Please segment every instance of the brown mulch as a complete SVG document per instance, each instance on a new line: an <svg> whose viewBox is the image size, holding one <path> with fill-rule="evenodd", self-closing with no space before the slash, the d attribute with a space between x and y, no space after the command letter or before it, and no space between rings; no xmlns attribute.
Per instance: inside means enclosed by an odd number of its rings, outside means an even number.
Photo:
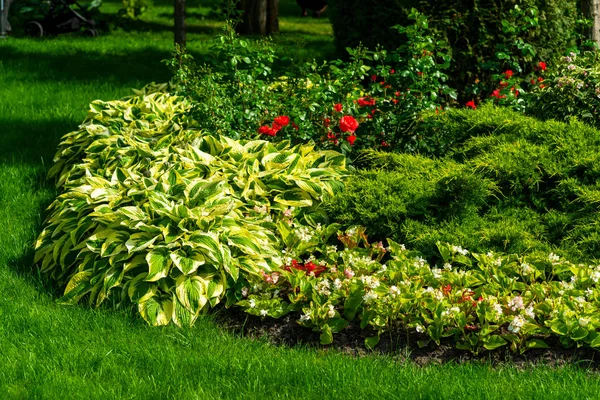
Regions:
<svg viewBox="0 0 600 400"><path fill-rule="evenodd" d="M596 350L586 347L563 348L558 341L545 340L551 347L547 349L530 349L523 354L513 353L506 347L491 351L483 350L476 354L456 349L449 341L438 346L432 342L425 347L420 348L417 344L419 337L415 334L404 331L392 332L382 335L380 342L373 351L367 349L364 344L364 338L375 335L373 331L363 330L353 323L340 333L334 334L334 343L326 346L320 345L319 334L297 324L295 315L288 315L277 320L269 318L262 319L232 308L216 314L216 323L227 331L244 337L265 340L272 344L289 347L304 346L351 355L357 357L373 354L381 354L401 362L410 361L418 365L473 362L497 365L508 364L521 369L536 365L555 367L574 365L600 372L600 353Z"/></svg>

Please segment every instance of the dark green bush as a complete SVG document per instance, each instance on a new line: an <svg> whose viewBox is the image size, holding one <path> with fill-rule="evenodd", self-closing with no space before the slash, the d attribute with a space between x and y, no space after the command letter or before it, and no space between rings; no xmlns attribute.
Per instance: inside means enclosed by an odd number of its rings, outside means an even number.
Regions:
<svg viewBox="0 0 600 400"><path fill-rule="evenodd" d="M555 252L579 261L600 259L600 220L596 216L600 202L600 171L598 165L600 150L600 131L575 120L569 123L537 120L509 110L485 105L477 110L452 110L440 115L431 114L420 128L422 137L441 136L448 142L447 152L437 160L428 156L373 152L364 153L356 164L360 169L358 174L350 179L345 192L327 206L334 218L345 223L364 224L375 239L391 238L434 257L436 253L436 241L448 241L477 252L498 251L516 253Z"/></svg>
<svg viewBox="0 0 600 400"><path fill-rule="evenodd" d="M458 0L445 1L439 0L419 1L397 0L331 0L330 5L330 16L334 30L336 45L341 52L348 47L352 48L361 43L373 49L378 43L389 49L395 49L404 39L392 27L398 24L405 26L411 23L407 15L413 7L427 16L433 29L451 45L454 54L450 75L453 79L453 87L461 88L478 80L486 82L494 70L498 72L505 68L511 68L532 61L533 54L524 44L530 44L538 59L547 60L562 52L572 43L577 26L577 2L573 0L476 0L472 1Z"/></svg>

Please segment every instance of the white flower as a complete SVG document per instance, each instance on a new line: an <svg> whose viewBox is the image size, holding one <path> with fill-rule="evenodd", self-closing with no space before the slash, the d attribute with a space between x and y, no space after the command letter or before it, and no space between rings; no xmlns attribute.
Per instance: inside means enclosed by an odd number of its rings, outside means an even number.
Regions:
<svg viewBox="0 0 600 400"><path fill-rule="evenodd" d="M566 67L570 70L572 70L576 69L576 66L574 64L570 64Z"/></svg>
<svg viewBox="0 0 600 400"><path fill-rule="evenodd" d="M368 293L367 293L363 296L363 300L365 303L369 303L372 300L377 298L378 297L376 293L370 292Z"/></svg>
<svg viewBox="0 0 600 400"><path fill-rule="evenodd" d="M535 319L535 315L534 311L533 306L529 306L525 311L525 314L528 318Z"/></svg>
<svg viewBox="0 0 600 400"><path fill-rule="evenodd" d="M521 296L516 296L508 302L507 306L513 311L515 311L518 309L523 309L524 307L524 305L523 300Z"/></svg>
<svg viewBox="0 0 600 400"><path fill-rule="evenodd" d="M586 301L585 297L581 296L579 296L574 298L575 301L581 304L585 303Z"/></svg>
<svg viewBox="0 0 600 400"><path fill-rule="evenodd" d="M364 275L360 277L360 278L364 285L372 289L373 289L377 288L380 284L379 280L376 278L377 277Z"/></svg>
<svg viewBox="0 0 600 400"><path fill-rule="evenodd" d="M497 315L497 317L499 317L503 315L503 312L502 305L498 303L494 304L493 307L494 311Z"/></svg>
<svg viewBox="0 0 600 400"><path fill-rule="evenodd" d="M265 205L261 206L256 205L254 208L255 211L260 214L266 214L267 212L267 207Z"/></svg>
<svg viewBox="0 0 600 400"><path fill-rule="evenodd" d="M586 327L589 323L590 322L588 318L580 317L582 318L579 318L578 322L581 327Z"/></svg>
<svg viewBox="0 0 600 400"><path fill-rule="evenodd" d="M587 288L586 291L586 296L590 297L593 296L593 290L591 288Z"/></svg>
<svg viewBox="0 0 600 400"><path fill-rule="evenodd" d="M560 259L561 258L557 255L553 253L550 253L548 257L549 261L553 263L555 263L559 261Z"/></svg>
<svg viewBox="0 0 600 400"><path fill-rule="evenodd" d="M422 333L425 332L425 328L421 325L420 324L415 327L417 328L415 328L418 333Z"/></svg>
<svg viewBox="0 0 600 400"><path fill-rule="evenodd" d="M497 258L497 259L493 261L493 264L496 266L501 266L502 264L502 258Z"/></svg>
<svg viewBox="0 0 600 400"><path fill-rule="evenodd" d="M268 312L267 310L263 309L261 310L260 311L260 316L267 316Z"/></svg>
<svg viewBox="0 0 600 400"><path fill-rule="evenodd" d="M463 247L457 246L452 246L452 251L456 253L462 254L463 255L467 255L469 253L468 250L461 248Z"/></svg>
<svg viewBox="0 0 600 400"><path fill-rule="evenodd" d="M578 279L577 276L573 275L571 278L571 282L574 283L576 283Z"/></svg>
<svg viewBox="0 0 600 400"><path fill-rule="evenodd" d="M330 318L334 318L335 316L335 311L334 306L330 304L329 306L328 317Z"/></svg>
<svg viewBox="0 0 600 400"><path fill-rule="evenodd" d="M525 323L526 322L524 318L520 316L515 316L510 324L508 328L510 332L518 333L520 329Z"/></svg>
<svg viewBox="0 0 600 400"><path fill-rule="evenodd" d="M438 280L442 278L442 271L438 268L435 268L431 269L431 271L433 274L434 279L436 279Z"/></svg>
<svg viewBox="0 0 600 400"><path fill-rule="evenodd" d="M443 269L447 271L451 271L452 269L452 265L450 263L446 263L443 265Z"/></svg>
<svg viewBox="0 0 600 400"><path fill-rule="evenodd" d="M249 302L249 306L250 308L254 308L256 307L256 303L254 299L251 299Z"/></svg>
<svg viewBox="0 0 600 400"><path fill-rule="evenodd" d="M591 278L594 283L598 283L598 282L600 279L600 271L596 270L591 274Z"/></svg>
<svg viewBox="0 0 600 400"><path fill-rule="evenodd" d="M310 310L309 310L305 312L306 313L302 315L299 320L301 321L299 322L305 322L310 320L311 318L311 314L312 314Z"/></svg>
<svg viewBox="0 0 600 400"><path fill-rule="evenodd" d="M292 215L292 214L294 207L289 207L291 208L286 209L283 213L285 217L291 217Z"/></svg>
<svg viewBox="0 0 600 400"><path fill-rule="evenodd" d="M244 298L248 296L249 289L248 287L244 287L241 289L241 293Z"/></svg>
<svg viewBox="0 0 600 400"><path fill-rule="evenodd" d="M418 268L419 268L423 267L426 263L426 261L422 256L421 258L420 256L415 258L414 266Z"/></svg>
<svg viewBox="0 0 600 400"><path fill-rule="evenodd" d="M336 278L333 283L333 286L334 290L340 290L342 286L342 283L340 279L338 278Z"/></svg>
<svg viewBox="0 0 600 400"><path fill-rule="evenodd" d="M325 279L316 284L316 291L320 294L325 296L329 296L331 293L329 280Z"/></svg>
<svg viewBox="0 0 600 400"><path fill-rule="evenodd" d="M400 289L396 286L391 286L389 289L389 291L392 297L395 297L400 294Z"/></svg>
<svg viewBox="0 0 600 400"><path fill-rule="evenodd" d="M533 268L528 264L526 263L522 263L521 266L523 275L528 275L532 273L533 272Z"/></svg>
<svg viewBox="0 0 600 400"><path fill-rule="evenodd" d="M313 236L308 227L307 227L301 226L303 227L298 228L295 233L298 238L303 242L307 242L311 240Z"/></svg>

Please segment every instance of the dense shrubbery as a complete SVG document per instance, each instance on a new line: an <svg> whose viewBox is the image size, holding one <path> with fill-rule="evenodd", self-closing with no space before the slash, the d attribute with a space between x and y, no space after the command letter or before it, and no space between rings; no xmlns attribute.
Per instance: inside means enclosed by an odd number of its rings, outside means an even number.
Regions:
<svg viewBox="0 0 600 400"><path fill-rule="evenodd" d="M574 116L600 129L600 70L598 66L599 56L598 52L587 51L580 55L573 52L557 61L557 65L553 65L545 79L537 84L532 92L527 113L542 119L551 118L561 120L568 120Z"/></svg>
<svg viewBox="0 0 600 400"><path fill-rule="evenodd" d="M488 106L476 110L450 110L442 115L431 115L421 129L424 138L441 137L440 141L450 143L444 158L434 160L424 156L373 152L364 154L358 165L369 168L358 172L348 181L345 192L334 199L328 207L334 218L348 224L364 224L375 239L380 240L389 237L433 257L437 252L435 243L441 240L458 244L478 252L491 250L515 253L544 252L555 251L574 260L588 261L600 258L597 205L600 200L600 193L597 182L600 177L599 160L600 132L579 122L566 123L537 120L506 109Z"/></svg>
<svg viewBox="0 0 600 400"><path fill-rule="evenodd" d="M266 138L273 140L289 139L293 144L313 140L318 148L332 148L348 154L352 149L379 148L415 151L429 144L424 141L415 140L413 127L423 112L442 109L452 103L457 94L445 84L447 77L443 72L450 60L442 44L431 40L426 34L428 21L421 15L415 14L416 23L405 31L410 40L406 46L396 52L370 51L359 48L352 52L351 62L334 61L320 65L313 63L302 64L282 75L273 72L275 56L267 40L257 43L238 38L231 26L226 26L224 32L214 44L213 61L198 67L188 54L179 54L170 64L176 70L175 83L179 93L194 101L193 115L203 129L237 139ZM397 68L393 69L385 61L389 56L396 60Z"/></svg>
<svg viewBox="0 0 600 400"><path fill-rule="evenodd" d="M531 69L527 65L535 56L542 60L547 60L559 54L574 43L577 29L577 3L573 1L543 1L539 0L499 1L482 0L470 1L415 1L397 0L393 1L369 0L332 0L330 6L330 16L333 25L337 47L342 51L348 47L352 48L361 43L372 49L379 44L389 49L394 49L405 39L391 27L399 24L407 27L411 22L409 15L413 7L428 17L432 28L440 37L447 41L452 49L453 57L450 72L454 86L460 89L466 88L477 93L477 88L491 88L491 75L509 68L520 72L520 68ZM471 92L464 92L465 99Z"/></svg>

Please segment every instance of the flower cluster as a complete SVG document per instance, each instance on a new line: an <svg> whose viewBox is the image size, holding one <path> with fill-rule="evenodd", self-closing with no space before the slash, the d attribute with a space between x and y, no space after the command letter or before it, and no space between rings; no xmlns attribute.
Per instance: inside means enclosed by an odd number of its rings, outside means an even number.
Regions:
<svg viewBox="0 0 600 400"><path fill-rule="evenodd" d="M275 118L271 126L265 125L261 126L258 130L259 133L263 135L274 136L283 128L289 125L291 123L289 116L279 116ZM297 126L293 122L292 125L297 130Z"/></svg>

